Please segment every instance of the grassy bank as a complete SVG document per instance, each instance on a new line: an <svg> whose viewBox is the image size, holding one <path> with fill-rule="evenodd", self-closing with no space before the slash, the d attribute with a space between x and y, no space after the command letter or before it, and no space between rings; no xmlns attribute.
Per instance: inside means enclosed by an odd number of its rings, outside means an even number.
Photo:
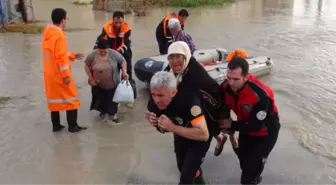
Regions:
<svg viewBox="0 0 336 185"><path fill-rule="evenodd" d="M27 34L36 34L43 33L44 29L44 26L41 25L36 23L27 23L27 24L22 22L18 22L16 23L6 24L6 30L1 29L0 32L4 33L7 32L19 32Z"/></svg>
<svg viewBox="0 0 336 185"><path fill-rule="evenodd" d="M192 7L208 5L217 5L222 4L228 2L232 2L235 0L145 0L147 1L147 5L152 6L164 6L183 7ZM85 0L85 2L82 0L75 0L73 3L73 4L78 5L83 5L94 4L92 3L96 0L91 1L89 0ZM130 4L129 5L133 6L137 2L132 2L129 0L123 0L126 1Z"/></svg>
<svg viewBox="0 0 336 185"><path fill-rule="evenodd" d="M215 5L222 4L226 2L232 2L232 0L171 0L170 4L171 6L184 7L193 7L207 5Z"/></svg>
<svg viewBox="0 0 336 185"><path fill-rule="evenodd" d="M73 2L72 3L72 4L81 6L92 5L93 3L93 1L83 1L77 0Z"/></svg>

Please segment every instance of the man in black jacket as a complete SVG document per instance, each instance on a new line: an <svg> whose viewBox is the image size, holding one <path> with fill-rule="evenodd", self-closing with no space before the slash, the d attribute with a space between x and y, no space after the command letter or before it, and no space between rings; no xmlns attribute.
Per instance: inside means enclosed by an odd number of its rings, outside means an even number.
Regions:
<svg viewBox="0 0 336 185"><path fill-rule="evenodd" d="M201 101L197 93L179 92L177 90L177 81L172 73L162 71L156 73L152 78L150 84L151 97L152 101L152 106L159 111L155 113L146 112L146 117L152 126L163 129L174 134L174 149L176 156L178 170L181 172L179 185L184 184L188 185L191 184L205 184L202 175L201 165L203 162L206 154L210 145L211 140L205 119L205 116L202 108Z"/></svg>
<svg viewBox="0 0 336 185"><path fill-rule="evenodd" d="M183 9L181 9L178 14L178 15L174 12L169 12L167 16L159 23L156 29L156 37L159 47L159 51L161 55L167 54L168 50L168 48L173 41L173 37L168 27L168 21L172 18L178 18L180 22L182 30L184 30L184 23L189 16L189 14L187 10Z"/></svg>

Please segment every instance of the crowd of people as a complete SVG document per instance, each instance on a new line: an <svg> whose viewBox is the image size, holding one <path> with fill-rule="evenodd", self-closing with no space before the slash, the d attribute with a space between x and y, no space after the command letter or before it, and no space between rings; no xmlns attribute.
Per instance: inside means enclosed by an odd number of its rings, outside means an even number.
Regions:
<svg viewBox="0 0 336 185"><path fill-rule="evenodd" d="M151 125L161 133L170 132L174 134L174 145L178 169L181 174L179 184L205 184L201 167L213 137L217 140L214 156L219 156L228 137L230 138L234 152L237 154L242 172L240 182L242 184L259 184L262 179L261 175L268 157L276 143L280 127L279 117L272 90L249 73L249 65L246 59L247 55L236 52L228 59L227 75L226 79L222 84L218 84L197 61L193 56L195 46L190 35L183 31L185 22L190 14L183 8L178 14L172 12L160 22L156 30L156 36L160 54L168 54L169 68L165 71L155 73L150 82L150 97L147 107L146 118ZM90 109L99 111L101 117L107 116L114 122L118 122L118 104L112 101L116 88L122 79L129 80L134 92L134 100L137 96L136 86L132 73L131 27L125 22L123 12L114 12L112 20L105 24L101 33L96 40L93 50L85 59L85 71L88 77L88 83L91 87L92 97ZM60 122L59 111L66 111L69 132L77 132L87 129L77 124L77 114L80 102L71 69L71 61L84 58L84 54L68 52L66 38L63 30L66 26L67 14L64 9L56 8L51 13L52 24L46 27L42 40L45 91L54 133L60 131L65 127ZM235 122L231 117L231 110L238 116ZM235 138L235 132L239 132L239 137ZM134 106L130 103L129 108Z"/></svg>

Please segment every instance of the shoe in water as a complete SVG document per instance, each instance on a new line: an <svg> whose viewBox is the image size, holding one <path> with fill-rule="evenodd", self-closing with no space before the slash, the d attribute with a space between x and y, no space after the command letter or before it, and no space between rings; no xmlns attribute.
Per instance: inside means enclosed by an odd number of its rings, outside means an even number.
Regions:
<svg viewBox="0 0 336 185"><path fill-rule="evenodd" d="M59 125L57 126L53 126L53 130L51 131L55 132L58 132L64 129L65 127L63 125Z"/></svg>
<svg viewBox="0 0 336 185"><path fill-rule="evenodd" d="M127 104L128 109L129 108L133 108L134 106L134 104L132 102L131 104Z"/></svg>
<svg viewBox="0 0 336 185"><path fill-rule="evenodd" d="M106 114L104 113L100 113L99 116L100 118L104 118Z"/></svg>
<svg viewBox="0 0 336 185"><path fill-rule="evenodd" d="M76 125L78 126L70 127L69 126L68 131L72 133L80 132L80 131L88 129L86 128L88 127L83 127Z"/></svg>
<svg viewBox="0 0 336 185"><path fill-rule="evenodd" d="M116 123L118 123L119 122L117 113L113 115L109 115L108 119L109 117L109 120L111 120Z"/></svg>

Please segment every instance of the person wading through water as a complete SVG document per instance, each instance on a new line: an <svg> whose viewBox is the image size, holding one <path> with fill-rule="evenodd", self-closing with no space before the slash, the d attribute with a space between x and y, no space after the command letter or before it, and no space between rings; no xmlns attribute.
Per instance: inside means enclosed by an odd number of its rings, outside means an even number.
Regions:
<svg viewBox="0 0 336 185"><path fill-rule="evenodd" d="M46 27L42 37L42 51L44 74L44 85L48 106L48 110L51 111L51 119L53 127L53 133L61 130L65 127L60 122L60 111L66 111L66 115L68 124L68 132L78 132L87 129L86 127L82 127L77 124L78 109L80 105L80 101L78 95L75 82L72 74L70 61L74 61L76 59L81 59L85 56L81 53L70 53L68 52L66 36L63 31L66 25L67 13L63 8L56 8L51 12L51 17L53 24Z"/></svg>
<svg viewBox="0 0 336 185"><path fill-rule="evenodd" d="M237 116L237 121L230 120L220 124L224 132L232 132L239 131L238 148L233 148L239 159L241 170L242 170L240 184L259 184L262 180L261 175L264 169L265 164L269 155L273 149L277 141L279 132L281 126L279 120L278 110L276 106L273 92L271 89L249 73L249 65L245 58L239 56L235 56L229 62L227 68L227 79L221 84L222 90L222 99L229 107L226 114L230 114L231 109Z"/></svg>
<svg viewBox="0 0 336 185"><path fill-rule="evenodd" d="M127 65L125 60L123 56L118 52L109 48L107 41L104 39L100 39L97 44L97 49L92 52L87 57L85 61L85 70L89 78L89 83L92 88L92 99L91 103L90 110L96 110L100 112L100 116L104 118L107 113L114 122L118 122L117 111L118 113L118 103L113 102L113 97L115 93L116 88L120 82L119 78L120 74L120 70L118 66L121 66L122 74L123 79L128 79L127 69Z"/></svg>
<svg viewBox="0 0 336 185"><path fill-rule="evenodd" d="M189 185L190 184L205 184L202 175L201 165L203 162L210 145L211 139L209 139L209 133L202 108L201 101L197 92L179 92L177 89L177 81L174 75L169 72L162 71L155 73L150 82L151 100L152 106L159 110L155 113L146 111L146 117L152 126L174 133L174 150L176 155L177 165L180 172L180 179L179 184Z"/></svg>
<svg viewBox="0 0 336 185"><path fill-rule="evenodd" d="M98 41L103 38L108 41L109 48L113 49L121 53L125 59L127 63L127 72L129 76L129 81L132 86L134 94L134 100L135 98L136 100L137 96L136 84L133 78L132 67L132 58L131 41L130 36L131 38L131 27L125 22L123 13L119 11L115 11L113 14L113 20L111 20L103 26L103 28L102 32L98 37L95 44L94 49L96 49ZM130 108L131 108L135 105L131 103L126 105Z"/></svg>
<svg viewBox="0 0 336 185"><path fill-rule="evenodd" d="M214 155L219 156L223 149L225 143L227 139L227 136L222 134L221 133L219 121L227 119L231 116L226 114L227 110L226 104L222 103L221 97L220 95L221 89L219 85L196 60L191 54L189 47L185 42L181 41L176 41L169 47L168 54L169 66L177 78L178 88L178 92L197 92L202 102L202 108L204 111L205 117L210 133L210 138L215 137L217 141L217 144L215 148ZM147 107L148 111L156 114L158 110L153 107L151 102L149 102Z"/></svg>

